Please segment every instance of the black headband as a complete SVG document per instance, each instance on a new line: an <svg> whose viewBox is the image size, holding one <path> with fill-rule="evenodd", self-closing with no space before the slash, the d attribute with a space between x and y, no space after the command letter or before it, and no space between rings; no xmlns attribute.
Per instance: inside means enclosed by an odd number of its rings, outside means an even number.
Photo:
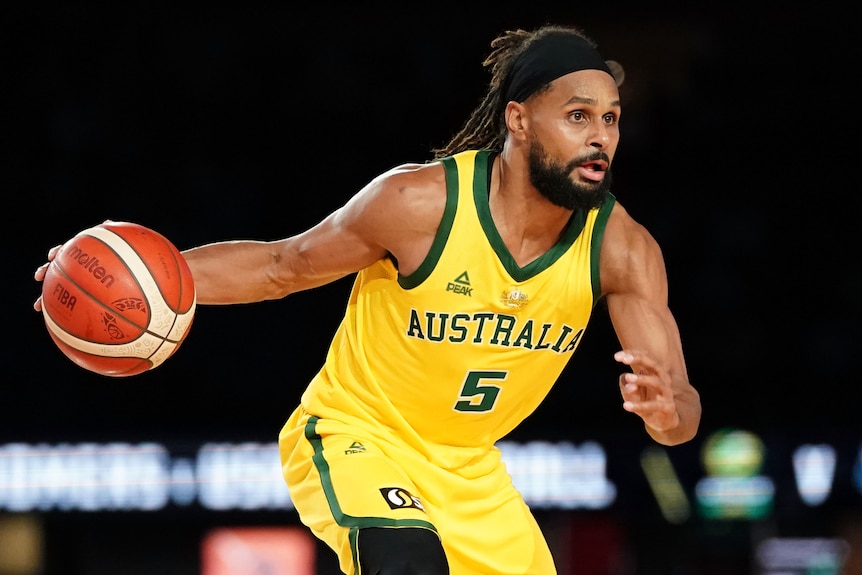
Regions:
<svg viewBox="0 0 862 575"><path fill-rule="evenodd" d="M558 78L572 72L590 69L600 70L614 76L608 65L595 48L585 39L575 34L562 32L549 34L534 41L514 62L508 76L504 93L506 102L511 101L522 102L538 89Z"/></svg>

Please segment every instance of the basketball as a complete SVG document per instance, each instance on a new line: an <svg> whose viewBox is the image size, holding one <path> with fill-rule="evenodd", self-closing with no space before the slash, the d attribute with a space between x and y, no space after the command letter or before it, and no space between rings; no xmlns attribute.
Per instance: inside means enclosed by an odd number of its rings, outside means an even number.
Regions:
<svg viewBox="0 0 862 575"><path fill-rule="evenodd" d="M134 223L109 221L82 231L65 243L50 264L42 285L43 317L51 338L63 354L81 367L101 375L113 377L133 376L155 368L175 354L189 332L195 312L196 296L192 274L180 251L162 235L146 227Z"/></svg>

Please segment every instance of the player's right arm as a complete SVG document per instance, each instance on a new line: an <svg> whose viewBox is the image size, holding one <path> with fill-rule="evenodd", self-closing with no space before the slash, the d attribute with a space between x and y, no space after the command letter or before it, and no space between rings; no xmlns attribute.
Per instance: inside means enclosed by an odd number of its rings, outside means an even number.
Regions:
<svg viewBox="0 0 862 575"><path fill-rule="evenodd" d="M213 243L183 251L193 274L199 304L234 304L276 299L329 283L361 269L392 253L402 267L423 258L430 246L441 218L445 200L445 187L441 168L434 165L405 165L389 171L375 178L347 202L316 225L299 234L274 241L227 241Z"/></svg>
<svg viewBox="0 0 862 575"><path fill-rule="evenodd" d="M183 251L194 278L198 304L225 304L248 303L281 298L293 293L323 285L355 272L390 254L395 257L401 269L411 271L417 267L429 249L443 213L446 193L442 166L436 164L404 165L388 171L371 181L345 204L314 226L300 234L272 241L236 240L215 242ZM47 263L36 270L35 278L40 281L44 278ZM33 308L41 311L41 299L37 299ZM49 254L49 262L58 249L53 247Z"/></svg>

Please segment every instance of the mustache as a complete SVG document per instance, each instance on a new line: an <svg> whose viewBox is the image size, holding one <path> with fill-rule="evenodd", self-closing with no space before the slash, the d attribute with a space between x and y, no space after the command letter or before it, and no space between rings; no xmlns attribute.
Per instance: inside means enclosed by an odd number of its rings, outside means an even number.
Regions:
<svg viewBox="0 0 862 575"><path fill-rule="evenodd" d="M587 163L601 160L605 162L610 166L610 158L604 151L596 151L589 154L577 157L566 164L566 171L569 172L581 165Z"/></svg>

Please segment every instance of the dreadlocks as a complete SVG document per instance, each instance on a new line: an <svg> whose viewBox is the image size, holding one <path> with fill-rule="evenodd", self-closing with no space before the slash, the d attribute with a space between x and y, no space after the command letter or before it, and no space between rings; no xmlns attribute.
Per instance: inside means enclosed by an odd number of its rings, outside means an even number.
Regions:
<svg viewBox="0 0 862 575"><path fill-rule="evenodd" d="M485 68L490 67L492 76L487 93L462 127L444 147L433 149L434 159L438 159L471 149L480 150L484 149L501 150L507 133L504 115L513 75L523 71L520 66L517 71L513 71L520 58L535 44L551 36L575 39L588 46L590 50L596 50L596 43L577 28L557 25L548 25L532 31L526 31L521 29L506 31L491 42L491 51L482 64ZM601 62L601 67L613 75L618 86L622 83L623 75L621 66L616 61ZM528 93L533 94L547 90L550 83L559 75L552 75L550 80L543 79Z"/></svg>

